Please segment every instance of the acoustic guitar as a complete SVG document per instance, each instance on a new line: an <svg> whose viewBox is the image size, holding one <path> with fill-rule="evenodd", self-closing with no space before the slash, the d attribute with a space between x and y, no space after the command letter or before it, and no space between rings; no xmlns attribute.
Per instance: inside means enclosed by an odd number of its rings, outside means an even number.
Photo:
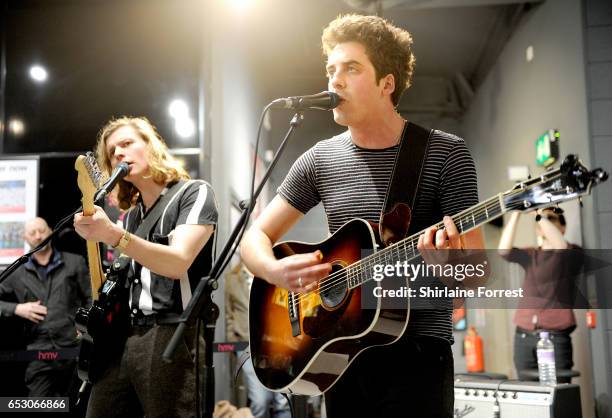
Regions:
<svg viewBox="0 0 612 418"><path fill-rule="evenodd" d="M410 309L409 298L400 299L402 306L386 309L381 304L380 298L376 299L373 306L362 307L367 285L373 284L374 266L414 260L419 256L417 245L420 232L379 249L372 226L364 220L356 219L345 224L326 240L319 243L283 242L273 246L274 255L279 259L293 255L321 250L324 261L333 266L331 274L301 293L288 291L273 285L256 276L251 287L249 315L251 361L260 382L270 390L307 395L318 395L329 389L340 377L359 354L370 347L391 344L399 339L407 327ZM518 184L514 188L458 213L452 217L461 235L512 210L530 211L581 197L589 193L593 186L607 179L607 173L600 169L590 171L573 155L569 155L559 168ZM388 278L376 283L381 288L397 289L397 278ZM445 228L441 222L435 225L439 229ZM407 277L404 284L407 288L410 284Z"/></svg>

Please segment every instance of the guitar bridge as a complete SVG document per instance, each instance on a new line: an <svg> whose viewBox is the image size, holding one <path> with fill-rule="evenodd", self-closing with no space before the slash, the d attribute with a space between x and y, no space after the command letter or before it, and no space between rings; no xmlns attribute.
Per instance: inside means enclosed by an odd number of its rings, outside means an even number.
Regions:
<svg viewBox="0 0 612 418"><path fill-rule="evenodd" d="M299 318L299 296L293 292L289 292L288 297L288 307L289 319L291 324L292 332L293 337L298 337L301 333L301 328Z"/></svg>

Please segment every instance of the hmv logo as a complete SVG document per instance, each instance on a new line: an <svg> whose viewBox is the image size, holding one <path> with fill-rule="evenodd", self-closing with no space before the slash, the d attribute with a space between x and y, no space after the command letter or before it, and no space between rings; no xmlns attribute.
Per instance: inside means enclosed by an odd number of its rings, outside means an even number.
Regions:
<svg viewBox="0 0 612 418"><path fill-rule="evenodd" d="M59 353L55 351L38 351L38 357L37 355L38 360L55 360L59 357Z"/></svg>
<svg viewBox="0 0 612 418"><path fill-rule="evenodd" d="M218 344L218 351L221 352L235 351L235 345L233 344Z"/></svg>

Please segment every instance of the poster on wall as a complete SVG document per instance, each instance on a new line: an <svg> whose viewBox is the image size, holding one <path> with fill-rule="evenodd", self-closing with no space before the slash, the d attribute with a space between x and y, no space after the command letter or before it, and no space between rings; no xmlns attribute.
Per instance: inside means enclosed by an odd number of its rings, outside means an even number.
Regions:
<svg viewBox="0 0 612 418"><path fill-rule="evenodd" d="M9 264L26 252L27 248L24 241L23 236L25 222L36 215L37 211L38 188L39 180L38 176L39 166L39 158L31 157L18 157L8 158L4 156L0 160L0 266Z"/></svg>

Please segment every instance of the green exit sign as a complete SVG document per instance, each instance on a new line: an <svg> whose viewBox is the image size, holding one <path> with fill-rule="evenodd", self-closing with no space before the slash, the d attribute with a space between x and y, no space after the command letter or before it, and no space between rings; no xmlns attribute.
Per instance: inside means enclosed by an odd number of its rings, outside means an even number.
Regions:
<svg viewBox="0 0 612 418"><path fill-rule="evenodd" d="M560 135L558 131L553 129L547 131L536 140L536 161L537 165L547 167L556 162L559 156L559 143Z"/></svg>

